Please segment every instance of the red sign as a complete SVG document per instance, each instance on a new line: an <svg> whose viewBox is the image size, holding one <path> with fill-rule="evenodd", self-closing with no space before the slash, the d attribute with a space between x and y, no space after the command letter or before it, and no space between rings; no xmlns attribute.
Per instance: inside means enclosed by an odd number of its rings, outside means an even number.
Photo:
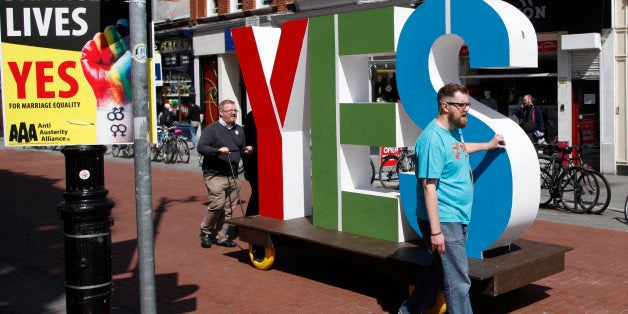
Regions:
<svg viewBox="0 0 628 314"><path fill-rule="evenodd" d="M582 114L583 117L581 121L577 123L576 127L577 127L580 133L580 144L592 145L597 143L598 135L596 122L596 118L595 114Z"/></svg>
<svg viewBox="0 0 628 314"><path fill-rule="evenodd" d="M538 48L538 52L553 52L557 51L557 40L550 40L546 41L539 41L537 42Z"/></svg>
<svg viewBox="0 0 628 314"><path fill-rule="evenodd" d="M537 44L538 48L538 52L553 52L557 51L557 40L549 40L545 41L538 41ZM460 56L468 56L469 54L469 50L467 46L463 45L460 50L459 55Z"/></svg>
<svg viewBox="0 0 628 314"><path fill-rule="evenodd" d="M381 147L380 150L380 164L381 164L384 158L391 155L400 156L400 148L392 147ZM394 166L395 162L394 160L388 160L386 164L383 166Z"/></svg>

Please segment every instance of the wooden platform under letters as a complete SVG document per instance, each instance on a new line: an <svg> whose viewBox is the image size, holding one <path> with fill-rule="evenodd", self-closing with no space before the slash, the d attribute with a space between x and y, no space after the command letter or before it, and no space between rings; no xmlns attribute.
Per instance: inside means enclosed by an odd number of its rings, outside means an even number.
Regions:
<svg viewBox="0 0 628 314"><path fill-rule="evenodd" d="M431 259L419 241L407 242L392 242L313 226L308 217L283 220L257 216L233 218L225 222L239 227L239 236L241 240L248 243L267 247L294 244L322 254L332 254L333 257L346 258L389 273L411 284L415 283L422 268L430 263ZM469 258L469 275L472 280L472 289L487 295L495 296L515 289L564 270L565 253L573 248L557 245L520 239L502 252L493 251L482 259Z"/></svg>

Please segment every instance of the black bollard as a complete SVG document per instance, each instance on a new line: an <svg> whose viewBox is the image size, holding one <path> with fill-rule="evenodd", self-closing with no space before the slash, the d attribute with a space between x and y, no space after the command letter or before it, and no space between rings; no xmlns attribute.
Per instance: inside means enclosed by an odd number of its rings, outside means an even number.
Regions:
<svg viewBox="0 0 628 314"><path fill-rule="evenodd" d="M112 280L111 267L111 226L113 222L109 214L115 203L107 198L108 191L104 187L104 154L106 147L102 145L95 146L67 146L61 150L65 156L66 176L66 190L63 194L64 199L57 208L64 222L65 244L66 309L67 313L111 313L112 308L111 303Z"/></svg>

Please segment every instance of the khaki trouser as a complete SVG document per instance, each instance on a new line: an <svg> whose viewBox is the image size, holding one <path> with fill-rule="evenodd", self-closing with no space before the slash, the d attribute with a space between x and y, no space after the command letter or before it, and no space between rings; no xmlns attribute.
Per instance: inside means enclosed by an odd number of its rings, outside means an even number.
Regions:
<svg viewBox="0 0 628 314"><path fill-rule="evenodd" d="M217 243L228 240L232 232L230 226L224 223L225 219L230 219L232 216L232 212L238 201L238 196L237 194L239 190L237 181L228 176L214 175L216 176L208 176L204 177L204 182L208 191L210 202L201 225L201 232L214 235Z"/></svg>

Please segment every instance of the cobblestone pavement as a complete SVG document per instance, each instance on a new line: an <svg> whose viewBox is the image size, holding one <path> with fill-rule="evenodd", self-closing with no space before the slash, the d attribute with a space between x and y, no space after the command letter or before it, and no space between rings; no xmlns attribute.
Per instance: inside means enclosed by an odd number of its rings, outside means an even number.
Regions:
<svg viewBox="0 0 628 314"><path fill-rule="evenodd" d="M198 226L207 203L207 194L201 178L200 169L193 156L189 165L166 165L154 163L151 171L155 240L155 262L157 307L160 313L395 313L407 293L407 284L369 268L349 263L332 256L319 256L299 247L278 247L276 265L268 271L257 270L249 264L246 243L236 240L239 247L229 248L215 246L202 250L198 236ZM63 223L56 209L65 188L64 157L59 152L16 149L0 149L0 238L0 313L65 313ZM478 313L628 313L628 231L628 227L619 214L619 201L613 200L613 206L602 215L578 215L556 210L540 210L537 220L521 238L573 247L566 255L566 270L495 298L478 295L472 295L473 309ZM139 313L139 284L133 160L105 156L105 185L116 204L111 213L115 223L112 229L113 291L114 313ZM628 189L628 177L611 177L613 192L625 199ZM251 191L243 180L242 198L245 206Z"/></svg>

